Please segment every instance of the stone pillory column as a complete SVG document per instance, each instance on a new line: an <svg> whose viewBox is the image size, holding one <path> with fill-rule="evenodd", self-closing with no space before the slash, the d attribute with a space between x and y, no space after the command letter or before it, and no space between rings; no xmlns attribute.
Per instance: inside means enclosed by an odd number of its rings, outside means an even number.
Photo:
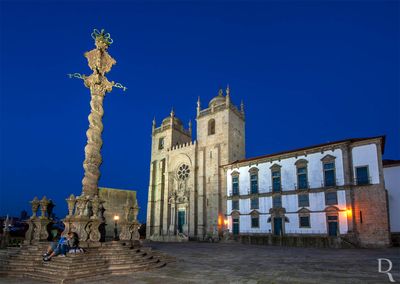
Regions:
<svg viewBox="0 0 400 284"><path fill-rule="evenodd" d="M100 176L100 166L102 162L101 150L103 142L101 136L103 129L102 118L104 113L103 102L106 93L111 92L113 87L121 88L125 91L127 88L118 83L108 81L104 74L109 72L116 61L108 54L107 49L113 42L109 34L103 30L99 31L95 29L92 34L96 47L92 50L85 53L89 66L93 73L88 76L77 73L67 75L71 78L76 78L83 79L86 87L90 89L91 97L90 105L91 111L88 118L89 122L89 127L86 133L87 139L87 143L85 147L85 159L83 163L84 175L82 182L82 195L76 198L72 195L67 200L69 208L69 213L64 221L66 226L64 233L71 231L77 232L80 237L81 241L97 241L101 238L98 229L104 221L102 214L102 204L104 201L99 199L98 183Z"/></svg>

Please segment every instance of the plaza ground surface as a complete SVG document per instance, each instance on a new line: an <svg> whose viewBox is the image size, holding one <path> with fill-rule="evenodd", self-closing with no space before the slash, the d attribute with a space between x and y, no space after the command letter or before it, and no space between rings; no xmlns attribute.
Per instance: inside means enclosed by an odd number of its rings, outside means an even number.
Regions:
<svg viewBox="0 0 400 284"><path fill-rule="evenodd" d="M165 268L122 276L111 276L100 280L93 281L83 280L79 283L227 283L390 283L387 275L378 272L378 258L387 258L393 262L392 274L395 281L400 282L400 248L380 249L332 249L298 248L252 245L190 242L191 243L151 243L145 244L176 258L175 262L169 263ZM0 278L0 283L40 283L42 282L20 279ZM388 266L385 262L382 268L386 270Z"/></svg>

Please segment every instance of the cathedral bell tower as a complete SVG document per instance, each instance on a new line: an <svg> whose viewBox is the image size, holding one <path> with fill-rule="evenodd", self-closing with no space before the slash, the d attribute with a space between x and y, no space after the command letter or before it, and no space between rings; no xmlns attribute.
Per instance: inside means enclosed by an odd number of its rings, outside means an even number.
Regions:
<svg viewBox="0 0 400 284"><path fill-rule="evenodd" d="M188 130L183 127L181 120L176 117L173 109L172 108L170 115L164 119L159 127L157 127L155 119L153 120L152 129L152 145L150 171L150 179L148 197L147 220L147 227L146 232L147 236L159 236L164 234L168 229L166 224L161 221L167 217L166 207L168 202L168 180L166 180L168 169L169 150L178 145L191 142L191 126Z"/></svg>
<svg viewBox="0 0 400 284"><path fill-rule="evenodd" d="M240 110L232 103L229 85L226 89L226 97L223 93L223 89L219 90L218 95L210 101L207 108L202 110L200 104L200 98L197 104L197 120L198 166L198 208L205 208L201 217L203 222L198 222L202 227L197 230L202 231L207 235L214 235L221 234L223 227L225 217L226 197L226 176L220 166L245 158L245 120L244 107L242 102Z"/></svg>

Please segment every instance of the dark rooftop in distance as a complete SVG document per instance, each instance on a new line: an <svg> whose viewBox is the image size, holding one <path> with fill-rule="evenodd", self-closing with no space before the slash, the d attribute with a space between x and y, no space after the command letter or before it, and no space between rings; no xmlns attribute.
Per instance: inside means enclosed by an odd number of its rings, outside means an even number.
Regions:
<svg viewBox="0 0 400 284"><path fill-rule="evenodd" d="M382 161L383 163L384 168L386 166L390 167L391 166L400 165L400 160L395 160L387 159Z"/></svg>

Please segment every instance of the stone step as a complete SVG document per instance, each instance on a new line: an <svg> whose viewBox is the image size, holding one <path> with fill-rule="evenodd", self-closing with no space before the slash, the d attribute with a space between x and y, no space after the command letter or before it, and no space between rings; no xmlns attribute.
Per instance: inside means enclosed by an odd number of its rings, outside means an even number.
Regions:
<svg viewBox="0 0 400 284"><path fill-rule="evenodd" d="M115 275L122 275L131 273L139 271L146 271L146 270L162 268L162 267L166 266L166 263L161 262L159 263L153 264L145 266L141 265L136 266L132 266L128 268L126 267L117 267L111 268L112 274Z"/></svg>
<svg viewBox="0 0 400 284"><path fill-rule="evenodd" d="M48 262L43 262L43 267L53 268L58 269L62 269L62 268L71 270L76 269L86 268L97 267L101 266L108 265L108 262L106 261L93 261L82 263L70 263L66 264L61 262L50 261Z"/></svg>
<svg viewBox="0 0 400 284"><path fill-rule="evenodd" d="M113 259L139 259L147 257L152 256L151 254L128 254L116 255L111 254L103 255L105 254L101 254L97 256L98 258Z"/></svg>
<svg viewBox="0 0 400 284"><path fill-rule="evenodd" d="M156 264L162 262L158 259L154 260L143 262L124 263L118 264L114 264L110 263L110 269L115 269L128 268L128 269L133 267L142 266L147 266L152 264Z"/></svg>
<svg viewBox="0 0 400 284"><path fill-rule="evenodd" d="M83 267L83 266L71 268L52 266L48 266L44 265L40 267L35 267L34 270L35 271L43 273L54 274L70 275L77 274L82 274L95 272L99 271L108 270L108 265L104 264L102 265L90 265Z"/></svg>
<svg viewBox="0 0 400 284"><path fill-rule="evenodd" d="M23 276L48 282L61 282L65 283L72 282L77 279L88 278L93 279L102 275L119 274L124 274L158 268L165 266L168 261L174 261L166 255L162 253L152 251L151 248L145 247L129 249L129 246L124 246L119 243L115 243L97 248L87 248L84 253L68 254L67 257L54 257L50 262L43 262L42 255L49 243L43 243L39 245L25 245L20 248L8 250L0 254L0 275L17 276Z"/></svg>
<svg viewBox="0 0 400 284"><path fill-rule="evenodd" d="M141 264L152 263L158 260L159 259L152 259L150 260L143 260L137 261L139 260L125 261L119 261L109 262L110 267L111 266L118 265L126 265Z"/></svg>
<svg viewBox="0 0 400 284"><path fill-rule="evenodd" d="M88 255L96 257L97 256L113 256L117 255L122 257L125 256L137 256L146 255L150 255L153 253L147 252L142 252L124 251L126 252L123 251L119 252L101 252L88 254Z"/></svg>

